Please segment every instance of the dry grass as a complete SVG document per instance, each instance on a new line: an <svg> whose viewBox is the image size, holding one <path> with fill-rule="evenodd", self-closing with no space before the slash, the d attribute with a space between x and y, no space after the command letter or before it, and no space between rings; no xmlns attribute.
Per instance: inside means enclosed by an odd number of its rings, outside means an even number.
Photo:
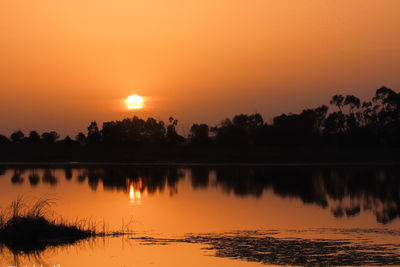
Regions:
<svg viewBox="0 0 400 267"><path fill-rule="evenodd" d="M42 198L28 205L21 197L11 203L10 207L2 211L0 215L0 244L4 245L13 251L29 252L36 250L43 250L48 246L52 246L66 244L70 244L78 241L84 239L97 236L104 236L105 232L96 232L96 224L86 221L81 221L74 223L69 223L61 219L54 219L49 215L50 207L55 203L55 199L46 198Z"/></svg>

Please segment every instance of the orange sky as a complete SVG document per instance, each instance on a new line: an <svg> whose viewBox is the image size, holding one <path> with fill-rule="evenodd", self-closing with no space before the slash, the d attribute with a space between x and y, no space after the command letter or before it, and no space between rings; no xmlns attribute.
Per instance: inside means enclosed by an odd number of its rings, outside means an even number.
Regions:
<svg viewBox="0 0 400 267"><path fill-rule="evenodd" d="M71 0L67 1L41 0L0 0L0 133L8 134L13 130L55 130L61 133L74 135L87 127L92 119L100 122L138 115L142 117L151 116L165 120L171 115L179 119L184 127L189 128L192 122L203 122L214 124L224 118L239 113L261 112L266 120L283 112L295 112L327 102L334 93L350 93L369 98L379 86L386 85L397 91L400 87L400 0L223 0L155 0L145 1L123 0ZM131 94L138 94L147 97L146 109L139 111L123 110L121 99Z"/></svg>

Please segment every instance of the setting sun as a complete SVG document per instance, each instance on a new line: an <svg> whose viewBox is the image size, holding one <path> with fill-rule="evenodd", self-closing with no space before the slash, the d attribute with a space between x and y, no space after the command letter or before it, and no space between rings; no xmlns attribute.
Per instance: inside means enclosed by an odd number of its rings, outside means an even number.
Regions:
<svg viewBox="0 0 400 267"><path fill-rule="evenodd" d="M0 266L142 266L146 267L227 266L248 267L285 265L400 266L400 0L221 0L156 0L152 1L106 0L57 1L51 0L0 0Z"/></svg>
<svg viewBox="0 0 400 267"><path fill-rule="evenodd" d="M141 96L134 94L135 95L130 95L130 96L126 98L126 104L128 109L141 109L143 106L143 98Z"/></svg>

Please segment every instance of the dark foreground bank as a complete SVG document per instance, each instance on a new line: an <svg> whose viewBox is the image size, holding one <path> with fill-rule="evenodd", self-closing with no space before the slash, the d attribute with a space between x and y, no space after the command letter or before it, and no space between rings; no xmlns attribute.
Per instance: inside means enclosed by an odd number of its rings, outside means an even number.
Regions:
<svg viewBox="0 0 400 267"><path fill-rule="evenodd" d="M53 203L51 199L40 199L31 205L27 205L21 198L12 203L8 209L2 211L0 218L0 246L5 246L11 251L16 254L22 253L26 254L35 253L39 251L43 251L47 248L57 246L72 244L82 240L98 236L103 236L107 234L104 232L97 231L95 225L89 222L83 221L72 223L65 222L61 219L53 219L49 214L49 206Z"/></svg>

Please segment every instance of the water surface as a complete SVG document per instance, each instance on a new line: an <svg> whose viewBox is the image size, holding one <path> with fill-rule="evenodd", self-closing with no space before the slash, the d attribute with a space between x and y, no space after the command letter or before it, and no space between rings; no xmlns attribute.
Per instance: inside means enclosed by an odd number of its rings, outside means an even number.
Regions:
<svg viewBox="0 0 400 267"><path fill-rule="evenodd" d="M134 235L119 237L98 238L63 247L55 247L39 251L34 255L16 255L2 247L0 262L2 267L12 264L34 264L70 266L183 266L247 266L293 264L322 264L328 262L335 264L399 264L399 260L400 170L399 166L315 166L311 167L301 166L260 167L254 166L197 166L187 167L165 166L117 166L78 168L30 168L4 168L0 170L0 207L4 208L20 196L30 199L46 196L57 198L53 216L60 216L71 221L83 219L90 220L109 231L130 230Z"/></svg>

